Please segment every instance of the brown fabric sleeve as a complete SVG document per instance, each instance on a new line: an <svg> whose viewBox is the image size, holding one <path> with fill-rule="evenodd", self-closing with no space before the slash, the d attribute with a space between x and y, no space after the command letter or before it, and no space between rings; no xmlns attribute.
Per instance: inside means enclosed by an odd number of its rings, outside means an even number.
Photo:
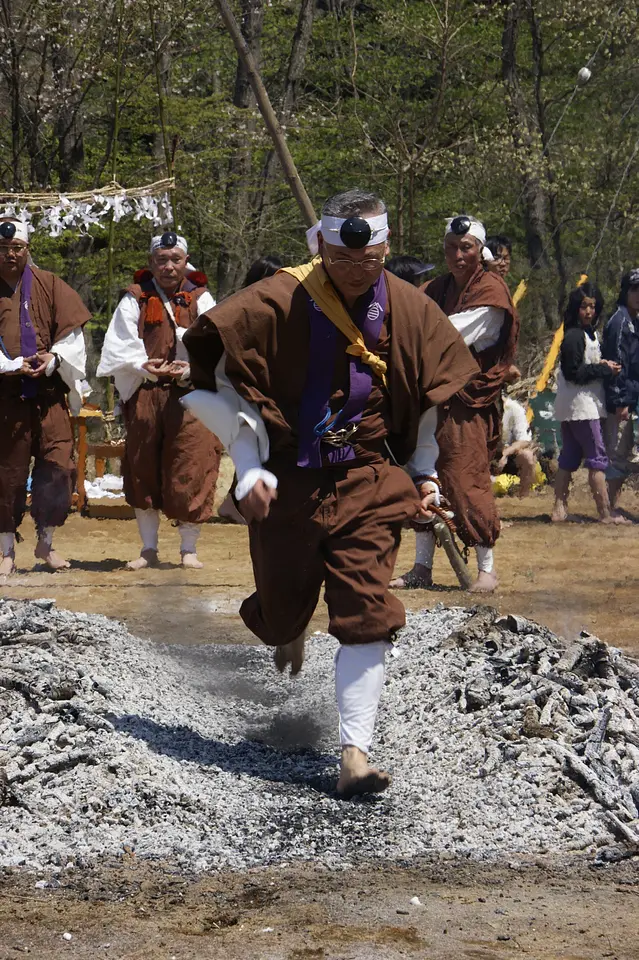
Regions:
<svg viewBox="0 0 639 960"><path fill-rule="evenodd" d="M399 464L407 462L416 447L420 415L429 407L442 403L460 390L478 371L478 367L460 335L436 304L417 289L389 274L388 283L391 311L391 360L389 368L389 386L392 414L392 434L388 441Z"/></svg>
<svg viewBox="0 0 639 960"><path fill-rule="evenodd" d="M83 326L91 319L91 315L78 293L59 277L52 275L52 317L53 321L52 336L52 343L55 344L72 331Z"/></svg>
<svg viewBox="0 0 639 960"><path fill-rule="evenodd" d="M459 333L453 326L443 312L427 297L422 355L421 398L420 408L422 412L430 406L441 404L463 388L478 372L478 365Z"/></svg>
<svg viewBox="0 0 639 960"><path fill-rule="evenodd" d="M257 406L269 427L274 427L289 435L290 428L273 397L277 392L270 376L281 367L281 360L278 356L279 335L288 321L294 292L301 288L294 278L286 274L278 274L240 291L198 318L184 336L184 342L191 360L191 376L195 385L214 390L214 370L222 355L226 353L226 374L238 393L247 401Z"/></svg>
<svg viewBox="0 0 639 960"><path fill-rule="evenodd" d="M443 275L426 284L423 291L437 302L449 315L484 306L505 310L505 318L497 344L474 355L478 361L481 370L460 392L460 397L467 406L476 409L486 408L497 402L515 356L520 327L519 318L507 286L501 277L485 271L481 265L462 291L456 293L450 274Z"/></svg>

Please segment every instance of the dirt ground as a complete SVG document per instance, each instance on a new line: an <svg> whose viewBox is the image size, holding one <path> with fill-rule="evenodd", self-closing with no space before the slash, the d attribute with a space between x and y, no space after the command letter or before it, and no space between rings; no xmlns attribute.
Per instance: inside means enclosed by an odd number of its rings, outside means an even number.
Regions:
<svg viewBox="0 0 639 960"><path fill-rule="evenodd" d="M537 960L635 960L639 955L639 886L636 873L627 863L606 869L574 863L567 872L547 864L513 862L497 868L447 862L391 869L382 865L351 873L320 872L311 866L192 878L175 872L169 864L116 864L95 873L67 875L57 891L34 890L34 877L11 878L2 884L0 903L0 960L11 960L26 953L40 960L51 958L142 960L261 960L395 960L399 958L498 960L520 955ZM409 902L417 895L421 906Z"/></svg>
<svg viewBox="0 0 639 960"><path fill-rule="evenodd" d="M117 863L92 871L65 872L59 889L35 889L36 876L14 872L0 877L0 960L26 953L38 958L116 958L125 960L203 960L210 958L330 958L334 960L410 957L488 960L521 954L536 959L639 958L639 874L636 860L601 868L585 861L530 860L489 866L444 861L392 868L385 864L352 873L329 873L311 865L196 878L182 875L169 864ZM236 614L240 600L253 588L245 529L220 523L207 525L201 539L202 572L180 569L177 531L164 521L161 530L161 569L130 574L123 565L140 550L134 521L84 519L74 514L56 539L57 548L72 560L72 569L55 575L33 566L33 527L27 519L17 553L18 573L0 588L0 595L16 597L50 596L71 610L102 613L123 620L133 632L167 643L253 642ZM547 490L524 501L508 498L499 502L506 526L496 552L501 587L493 600L500 609L531 617L569 638L585 628L628 651L639 655L639 598L635 572L639 567L639 526L607 529L595 523L591 499L582 488L570 504L582 522L550 525L551 494ZM440 589L404 594L408 609L474 602L459 590L442 552L437 554L435 572ZM413 534L406 532L397 569L408 569L413 559ZM628 491L622 505L639 515L639 495ZM312 627L326 628L325 607L320 604ZM419 896L422 906L410 905L412 896Z"/></svg>
<svg viewBox="0 0 639 960"><path fill-rule="evenodd" d="M23 525L24 542L17 547L18 573L0 587L0 594L24 598L35 595L55 597L60 604L72 610L106 614L124 621L133 632L167 643L253 642L237 615L240 602L253 588L246 528L217 522L206 525L197 550L206 567L200 571L180 569L178 532L166 521L162 522L160 539L161 569L133 573L123 569L126 561L138 555L140 548L135 521L85 519L74 513L56 537L56 547L71 560L72 569L55 575L34 564L34 530L28 518ZM639 654L639 589L639 526L607 527L595 523L593 502L582 484L569 505L581 522L550 524L551 492L547 489L522 501L509 497L500 500L500 511L507 523L495 552L501 586L493 601L500 609L541 621L557 633L571 638L585 628L610 643ZM435 566L436 590L407 592L402 595L408 609L419 609L439 603L467 605L477 601L461 591L442 550L437 552ZM414 557L414 534L406 530L396 568L401 572L411 567ZM629 490L623 497L623 507L639 517L639 494ZM315 630L327 627L326 608L321 600L312 625Z"/></svg>

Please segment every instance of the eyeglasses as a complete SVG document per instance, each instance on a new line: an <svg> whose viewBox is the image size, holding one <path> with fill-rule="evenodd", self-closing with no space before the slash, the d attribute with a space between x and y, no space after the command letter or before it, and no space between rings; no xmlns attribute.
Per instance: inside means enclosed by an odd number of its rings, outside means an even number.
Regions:
<svg viewBox="0 0 639 960"><path fill-rule="evenodd" d="M326 253L325 255L327 260L330 265L334 267L345 271L357 268L361 269L366 273L373 273L384 266L385 258L367 258L360 261L353 261L349 259L331 259Z"/></svg>
<svg viewBox="0 0 639 960"><path fill-rule="evenodd" d="M13 245L4 246L0 246L0 258L4 258L11 253L17 256L19 255L28 249L26 245L13 244Z"/></svg>
<svg viewBox="0 0 639 960"><path fill-rule="evenodd" d="M511 258L509 254L504 255L494 256L493 260L496 263L510 264Z"/></svg>

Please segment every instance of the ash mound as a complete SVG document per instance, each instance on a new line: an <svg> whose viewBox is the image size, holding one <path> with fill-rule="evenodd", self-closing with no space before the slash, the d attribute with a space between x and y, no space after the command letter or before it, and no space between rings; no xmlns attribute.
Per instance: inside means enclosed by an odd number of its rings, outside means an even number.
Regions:
<svg viewBox="0 0 639 960"><path fill-rule="evenodd" d="M52 867L91 865L101 858L134 853L141 857L169 859L186 869L238 869L305 859L336 869L364 860L406 861L421 855L494 859L518 855L585 853L603 860L639 853L639 664L589 634L570 644L539 625L514 616L499 618L494 608L437 608L411 616L389 661L372 760L393 771L395 784L380 798L344 804L333 793L337 772L337 721L333 688L334 639L320 634L309 639L303 675L291 681L275 673L268 649L247 646L159 647L132 635L116 620L57 609L51 600L0 602L0 866Z"/></svg>

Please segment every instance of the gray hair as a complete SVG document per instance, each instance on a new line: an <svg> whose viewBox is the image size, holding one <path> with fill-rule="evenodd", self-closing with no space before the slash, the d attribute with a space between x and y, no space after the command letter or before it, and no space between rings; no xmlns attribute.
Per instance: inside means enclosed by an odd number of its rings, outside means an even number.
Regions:
<svg viewBox="0 0 639 960"><path fill-rule="evenodd" d="M340 218L345 218L369 215L380 215L386 212L386 207L383 201L375 195L358 188L354 188L331 197L325 202L322 208L322 216L330 216Z"/></svg>

